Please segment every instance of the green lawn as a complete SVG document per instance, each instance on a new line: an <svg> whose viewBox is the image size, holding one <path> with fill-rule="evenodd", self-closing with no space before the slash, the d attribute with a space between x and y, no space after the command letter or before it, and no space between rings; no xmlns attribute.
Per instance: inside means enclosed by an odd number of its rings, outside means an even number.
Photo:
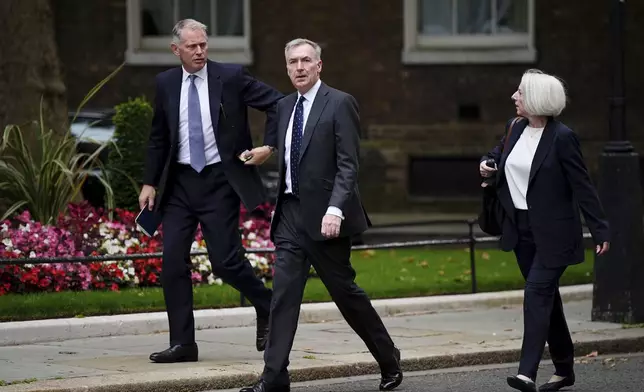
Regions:
<svg viewBox="0 0 644 392"><path fill-rule="evenodd" d="M465 249L459 250L417 248L393 250L361 251L353 253L352 263L357 273L357 282L369 295L372 299L464 293L471 293L471 276L469 252ZM118 292L71 292L0 296L0 321L17 321L21 320L102 315L165 310L161 288L143 289L131 289ZM523 288L523 282L513 254L494 250L478 250L476 254L476 271L478 291L497 291ZM228 286L197 286L194 291L195 308L215 308L239 306L240 297L237 291ZM592 283L594 257L590 249L586 255L586 262L569 268L562 278L562 285ZM313 277L307 284L304 301L309 302L329 301L330 297L319 279Z"/></svg>

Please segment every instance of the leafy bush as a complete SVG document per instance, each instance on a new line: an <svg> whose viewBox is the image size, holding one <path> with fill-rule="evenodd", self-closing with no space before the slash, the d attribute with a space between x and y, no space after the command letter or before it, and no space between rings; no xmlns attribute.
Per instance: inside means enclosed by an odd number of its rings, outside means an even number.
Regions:
<svg viewBox="0 0 644 392"><path fill-rule="evenodd" d="M65 212L68 203L77 199L84 182L91 173L97 169L102 172L104 168L98 157L105 145L90 154L78 152L76 148L76 140L68 130L62 136L48 128L44 121L43 100L41 99L40 114L35 131L36 141L31 143L33 136L31 128L12 124L6 126L0 140L0 195L8 207L4 213L0 210L0 221L20 211L29 210L35 220L44 224L52 223L60 214ZM90 90L79 106L77 113L101 87L116 75L123 65L114 71ZM112 190L104 175L98 177L105 188L108 206L113 207Z"/></svg>
<svg viewBox="0 0 644 392"><path fill-rule="evenodd" d="M146 147L153 114L152 106L145 98L141 97L119 104L115 107L116 111L113 120L116 128L114 138L117 149L110 150L108 168L110 172L110 183L114 192L115 205L120 208L138 210L138 195L143 177L144 164Z"/></svg>

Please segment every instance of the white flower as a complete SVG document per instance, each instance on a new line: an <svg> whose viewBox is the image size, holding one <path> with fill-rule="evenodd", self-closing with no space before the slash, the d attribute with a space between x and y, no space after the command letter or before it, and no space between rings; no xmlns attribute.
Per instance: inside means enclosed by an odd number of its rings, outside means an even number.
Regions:
<svg viewBox="0 0 644 392"><path fill-rule="evenodd" d="M3 223L0 227L0 232L4 232L8 231L9 227L6 223Z"/></svg>
<svg viewBox="0 0 644 392"><path fill-rule="evenodd" d="M256 233L252 232L250 232L247 237L248 240L255 240L257 237Z"/></svg>
<svg viewBox="0 0 644 392"><path fill-rule="evenodd" d="M13 246L12 242L10 238L4 238L2 242L4 246L8 248L12 248Z"/></svg>
<svg viewBox="0 0 644 392"><path fill-rule="evenodd" d="M252 227L253 223L254 222L250 220L245 222L244 222L243 226L247 229L250 229Z"/></svg>
<svg viewBox="0 0 644 392"><path fill-rule="evenodd" d="M139 280L138 276L135 276L134 279L134 284L137 285L139 284Z"/></svg>
<svg viewBox="0 0 644 392"><path fill-rule="evenodd" d="M29 255L29 258L33 258L37 257L35 252L33 251L31 251Z"/></svg>

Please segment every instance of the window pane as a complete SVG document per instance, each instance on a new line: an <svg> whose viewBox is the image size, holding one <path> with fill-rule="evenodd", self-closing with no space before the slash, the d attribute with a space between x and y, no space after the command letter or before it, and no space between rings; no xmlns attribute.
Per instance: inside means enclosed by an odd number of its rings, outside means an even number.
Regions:
<svg viewBox="0 0 644 392"><path fill-rule="evenodd" d="M141 29L143 36L166 36L171 35L173 26L176 22L174 17L173 0L141 0Z"/></svg>
<svg viewBox="0 0 644 392"><path fill-rule="evenodd" d="M504 34L513 33L526 33L528 30L528 0L497 0L497 13L498 17L497 24L497 31Z"/></svg>
<svg viewBox="0 0 644 392"><path fill-rule="evenodd" d="M491 0L458 0L458 26L457 30L459 34L492 34L492 29L491 13L492 7Z"/></svg>
<svg viewBox="0 0 644 392"><path fill-rule="evenodd" d="M194 19L200 22L205 24L208 28L209 33L212 29L211 22L211 0L178 0L179 12L179 20L189 18Z"/></svg>
<svg viewBox="0 0 644 392"><path fill-rule="evenodd" d="M417 28L419 33L423 35L451 35L453 31L452 23L453 7L453 0L418 0L418 23Z"/></svg>
<svg viewBox="0 0 644 392"><path fill-rule="evenodd" d="M244 36L244 0L216 0L216 35L221 36Z"/></svg>

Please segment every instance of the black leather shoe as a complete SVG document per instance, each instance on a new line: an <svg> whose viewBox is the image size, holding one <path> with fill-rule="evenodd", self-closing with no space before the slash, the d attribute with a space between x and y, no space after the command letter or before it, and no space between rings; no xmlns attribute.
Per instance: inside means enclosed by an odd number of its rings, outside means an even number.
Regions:
<svg viewBox="0 0 644 392"><path fill-rule="evenodd" d="M290 386L286 385L276 386L267 384L264 380L261 380L251 387L245 387L239 390L242 392L290 392Z"/></svg>
<svg viewBox="0 0 644 392"><path fill-rule="evenodd" d="M267 343L269 330L269 318L262 318L258 317L256 321L257 326L256 339L256 345L257 351L264 351Z"/></svg>
<svg viewBox="0 0 644 392"><path fill-rule="evenodd" d="M198 361L198 348L196 344L192 344L190 345L175 345L166 350L160 352L152 353L149 358L151 361L159 363L191 362L195 362Z"/></svg>
<svg viewBox="0 0 644 392"><path fill-rule="evenodd" d="M534 382L530 381L530 382L522 380L516 376L507 377L507 382L510 387L514 388L523 392L537 392L536 386Z"/></svg>
<svg viewBox="0 0 644 392"><path fill-rule="evenodd" d="M565 387L574 385L575 381L575 375L573 372L572 374L559 381L555 382L550 382L543 384L539 387L539 392L546 392L557 391Z"/></svg>
<svg viewBox="0 0 644 392"><path fill-rule="evenodd" d="M381 384L380 382L379 389L382 391L389 391L394 389L401 384L403 379L403 375L400 364L400 353L399 349L394 347L394 356L396 364L395 368L382 373Z"/></svg>

